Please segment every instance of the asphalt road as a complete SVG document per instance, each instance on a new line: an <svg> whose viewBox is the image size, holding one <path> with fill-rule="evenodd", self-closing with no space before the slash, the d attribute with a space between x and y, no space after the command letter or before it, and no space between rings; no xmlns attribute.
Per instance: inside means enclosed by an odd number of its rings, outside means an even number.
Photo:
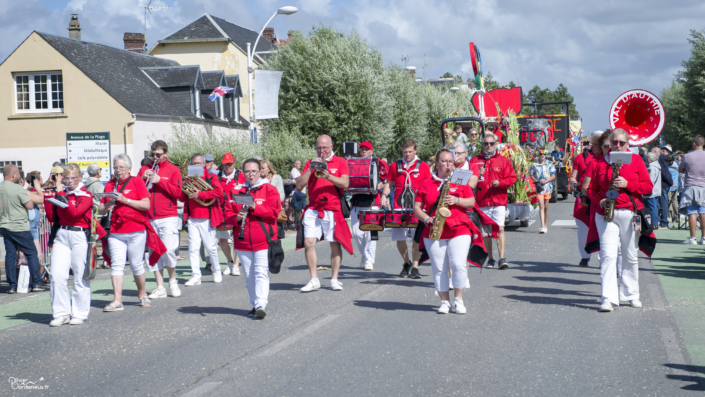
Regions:
<svg viewBox="0 0 705 397"><path fill-rule="evenodd" d="M267 319L259 321L246 316L250 308L244 278L226 276L222 284L212 284L212 276L205 276L202 286L182 289L183 296L154 301L151 309L138 308L135 290L127 291L124 312L102 313L101 309L110 299L110 289L96 290L90 317L84 326L49 327L47 317L0 331L0 379L26 379L49 388L31 394L92 396L161 395L295 396L428 395L615 396L702 395L701 387L686 370L691 363L654 270L647 259L641 259L640 283L644 308L621 307L611 313L599 313L600 281L598 263L594 258L588 268L579 268L575 226L550 226L555 221L571 221L572 200L551 205L548 235L538 235L538 221L526 228L508 228L508 270L470 269L471 289L464 294L467 315L440 315L435 312L440 301L434 294L430 265L421 266L422 280L397 278L402 263L388 233L381 233L374 272L358 269L359 257L345 255L341 275L344 292L330 291L329 272L321 271L323 289L306 294L297 291L309 278L302 251L289 251L281 273L272 277ZM3 380L0 395L27 395L30 391L14 390ZM328 264L329 249L319 242L319 263ZM183 278L189 275L186 263L179 268Z"/></svg>

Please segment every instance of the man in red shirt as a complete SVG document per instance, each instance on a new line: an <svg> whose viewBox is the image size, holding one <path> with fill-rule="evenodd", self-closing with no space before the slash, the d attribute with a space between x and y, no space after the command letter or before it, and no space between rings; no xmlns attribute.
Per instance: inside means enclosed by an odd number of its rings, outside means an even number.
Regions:
<svg viewBox="0 0 705 397"><path fill-rule="evenodd" d="M378 208L386 205L387 198L382 199L381 194L385 187L388 174L388 164L379 158L379 167L380 181L377 187L379 191L376 195L368 194L353 194L351 201L352 206L350 219L351 223L352 233L356 240L358 248L361 254L361 266L367 271L372 271L375 260L376 248L376 241L372 240L371 233L373 232L360 230L359 212L370 209L374 206ZM372 144L367 141L360 143L360 156L364 158L367 157L371 158L374 154Z"/></svg>
<svg viewBox="0 0 705 397"><path fill-rule="evenodd" d="M296 180L296 189L301 191L308 186L309 202L302 218L303 225L305 254L312 278L300 291L309 292L321 288L317 273L317 255L315 249L315 245L320 238L330 242L331 252L331 268L332 272L331 287L334 291L342 291L342 284L337 280L342 257L341 243L351 255L352 253L351 235L346 221L341 211L341 192L349 187L349 175L347 162L342 158L334 155L332 148L332 139L327 135L322 135L317 139L316 149L318 157L307 162L304 167L302 175ZM317 172L311 169L311 162L325 162L328 168ZM320 172L320 176L315 175Z"/></svg>
<svg viewBox="0 0 705 397"><path fill-rule="evenodd" d="M232 153L227 153L223 156L222 165L223 169L218 174L224 193L224 199L222 205L224 211L230 200L234 187L245 183L245 175L237 169L235 159ZM219 240L220 246L228 262L227 267L223 272L224 275L240 276L239 265L239 258L236 252L232 253L228 242L232 237L232 226L223 223L222 227L216 231L216 238ZM233 253L236 259L231 258Z"/></svg>
<svg viewBox="0 0 705 397"><path fill-rule="evenodd" d="M169 277L170 292L173 297L179 297L181 294L175 274L176 261L176 250L179 245L179 233L177 207L177 200L182 192L182 176L179 168L168 161L168 145L163 140L157 140L151 144L151 155L153 163L141 167L137 175L144 180L150 194L150 207L147 213L153 227L168 250L157 263L157 269L154 273L157 284L157 288L149 295L150 299L167 298L162 271L166 267Z"/></svg>
<svg viewBox="0 0 705 397"><path fill-rule="evenodd" d="M486 133L483 139L483 148L481 154L471 159L470 163L480 164L482 177L477 186L477 206L500 227L496 238L500 258L498 265L499 269L506 269L508 265L504 255L505 242L504 225L508 200L507 189L516 182L517 177L512 165L508 159L497 152L498 139L493 133ZM492 234L490 225L483 225L483 233L485 246L489 257L486 267L494 269L495 263L492 252Z"/></svg>
<svg viewBox="0 0 705 397"><path fill-rule="evenodd" d="M417 150L416 142L412 139L406 139L402 144L402 158L390 166L388 182L382 197L386 200L393 185L394 188L394 208L413 210L415 194L418 189L425 180L431 177L430 166L416 156ZM403 267L400 277L411 277L415 279L421 278L418 268L420 256L419 243L412 242L412 255L413 263L409 258L407 240L407 233L416 229L404 228L393 228L392 233L392 240L397 242L397 248L404 261Z"/></svg>

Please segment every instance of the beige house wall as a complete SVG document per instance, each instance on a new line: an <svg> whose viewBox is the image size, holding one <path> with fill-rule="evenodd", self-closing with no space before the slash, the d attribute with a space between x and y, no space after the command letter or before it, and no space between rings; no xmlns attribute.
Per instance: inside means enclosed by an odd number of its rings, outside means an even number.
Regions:
<svg viewBox="0 0 705 397"><path fill-rule="evenodd" d="M248 92L249 82L247 76L247 61L246 48L241 50L231 42L192 42L159 44L150 51L149 55L155 56L176 61L181 65L199 65L202 71L223 70L227 76L235 74L240 75L240 84L244 94L240 101L240 112L243 118L249 121L249 99Z"/></svg>
<svg viewBox="0 0 705 397"><path fill-rule="evenodd" d="M66 157L66 132L110 132L111 143L113 147L112 155L123 153L125 145L132 146L132 125L127 124L133 119L130 113L37 34L33 32L0 66L0 160L23 160L23 170L36 169L47 172L53 162ZM15 85L13 73L44 72L61 71L63 81L64 105L64 113L41 113L15 114ZM123 139L126 134L127 142ZM121 148L120 152L114 151Z"/></svg>

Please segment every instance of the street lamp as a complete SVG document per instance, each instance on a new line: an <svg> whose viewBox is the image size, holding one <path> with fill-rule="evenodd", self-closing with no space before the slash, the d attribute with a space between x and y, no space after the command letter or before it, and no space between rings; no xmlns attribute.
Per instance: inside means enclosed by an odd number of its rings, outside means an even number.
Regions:
<svg viewBox="0 0 705 397"><path fill-rule="evenodd" d="M247 43L248 67L248 87L250 122L250 139L254 141L253 137L254 125L254 114L252 92L253 58L255 54L257 45L259 40L262 36L263 31L277 14L290 15L296 13L298 9L292 6L285 6L278 9L263 26L256 40L253 48L251 49L250 43Z"/></svg>
<svg viewBox="0 0 705 397"><path fill-rule="evenodd" d="M453 91L451 92L455 92L461 89L458 87L452 87L448 89L448 91L441 96L443 96L447 94L447 93Z"/></svg>

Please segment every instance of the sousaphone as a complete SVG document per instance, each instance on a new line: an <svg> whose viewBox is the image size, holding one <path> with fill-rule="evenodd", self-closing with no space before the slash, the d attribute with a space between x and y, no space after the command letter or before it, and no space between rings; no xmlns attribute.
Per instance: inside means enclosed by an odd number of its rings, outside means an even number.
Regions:
<svg viewBox="0 0 705 397"><path fill-rule="evenodd" d="M611 107L609 115L611 129L621 128L629 133L630 142L630 146L639 146L644 145L656 139L663 129L665 122L665 113L663 105L657 96L645 90L635 89L623 93L615 100Z"/></svg>

